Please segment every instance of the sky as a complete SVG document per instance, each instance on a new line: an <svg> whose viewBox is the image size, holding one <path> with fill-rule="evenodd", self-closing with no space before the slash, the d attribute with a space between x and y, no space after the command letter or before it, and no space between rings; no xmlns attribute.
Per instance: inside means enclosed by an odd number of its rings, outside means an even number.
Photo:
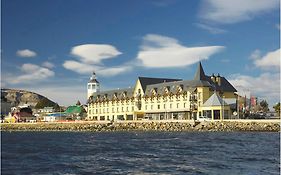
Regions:
<svg viewBox="0 0 281 175"><path fill-rule="evenodd" d="M60 104L66 106L75 104L79 100L84 104L87 99L87 83L93 71L95 71L102 90L132 87L139 76L174 78L180 78L186 80L193 79L198 62L201 61L206 75L218 74L227 78L235 86L237 90L249 96L257 96L259 100L266 99L271 106L280 101L280 0L158 0L78 0L1 0L1 88L12 88L28 90L39 93Z"/></svg>

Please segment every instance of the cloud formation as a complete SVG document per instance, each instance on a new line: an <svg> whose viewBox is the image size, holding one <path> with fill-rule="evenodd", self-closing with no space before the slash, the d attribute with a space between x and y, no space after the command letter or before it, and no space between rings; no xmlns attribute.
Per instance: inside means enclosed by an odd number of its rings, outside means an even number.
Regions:
<svg viewBox="0 0 281 175"><path fill-rule="evenodd" d="M203 19L214 22L223 24L227 24L236 23L238 22L250 20L259 15L270 11L279 7L279 0L204 0L206 1L202 1L202 7L200 13L200 17Z"/></svg>
<svg viewBox="0 0 281 175"><path fill-rule="evenodd" d="M265 56L261 57L257 57L254 62L255 65L260 68L265 69L273 69L271 68L276 69L276 67L279 71L280 65L280 49L277 49L277 50L270 52L268 52Z"/></svg>
<svg viewBox="0 0 281 175"><path fill-rule="evenodd" d="M50 77L52 77L56 74L53 71L47 68L32 64L26 63L28 64L23 64L20 69L21 70L21 74L19 75L11 75L4 78L4 82L7 84L17 84L21 83L26 84L32 84L32 83L44 80Z"/></svg>
<svg viewBox="0 0 281 175"><path fill-rule="evenodd" d="M77 57L79 59L77 60L67 60L63 63L63 67L69 70L76 72L76 73L89 75L90 74L94 71L96 71L99 76L103 76L105 77L119 75L117 74L123 73L130 70L131 68L130 66L126 65L121 65L114 67L109 67L105 66L102 64L102 60L107 59L111 59L123 53L117 50L114 46L102 44L103 45L95 44L85 44L87 45L82 45L76 46L71 49L71 54Z"/></svg>
<svg viewBox="0 0 281 175"><path fill-rule="evenodd" d="M43 62L42 65L44 67L51 69L55 67L56 66L52 63L47 61L45 62Z"/></svg>
<svg viewBox="0 0 281 175"><path fill-rule="evenodd" d="M28 49L23 49L25 50L19 50L16 52L17 56L22 57L33 57L37 56L36 52L32 51Z"/></svg>
<svg viewBox="0 0 281 175"><path fill-rule="evenodd" d="M267 98L267 100L269 100L271 104L273 104L280 100L280 72L272 74L273 73L263 73L260 75L256 77L252 77L252 76L238 74L236 75L232 75L229 81L236 87L237 87L238 92L239 91L247 89L253 93L250 95L256 95L260 97Z"/></svg>
<svg viewBox="0 0 281 175"><path fill-rule="evenodd" d="M216 46L194 47L187 47L180 44L177 40L173 38L160 35L152 34L148 34L143 37L143 43L140 48L140 50L137 55L137 59L141 61L142 65L146 67L181 67L193 64L201 60L208 59L212 55L224 49L224 46Z"/></svg>
<svg viewBox="0 0 281 175"><path fill-rule="evenodd" d="M196 23L195 26L197 26L197 27L207 31L212 34L221 34L226 32L227 31L216 27L212 27L212 26L200 23Z"/></svg>
<svg viewBox="0 0 281 175"><path fill-rule="evenodd" d="M91 64L95 63L95 64L99 63L104 59L108 59L113 58L121 54L123 54L122 53L118 51L115 47L111 45L99 44L85 44L83 45L79 45L72 48L71 53L71 54L79 57L82 62Z"/></svg>

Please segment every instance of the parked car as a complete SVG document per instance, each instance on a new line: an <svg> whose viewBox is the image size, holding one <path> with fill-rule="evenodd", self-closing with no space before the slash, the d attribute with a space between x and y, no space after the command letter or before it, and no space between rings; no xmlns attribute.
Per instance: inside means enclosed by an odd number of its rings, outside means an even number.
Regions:
<svg viewBox="0 0 281 175"><path fill-rule="evenodd" d="M211 119L206 116L198 116L197 119L199 121L210 121Z"/></svg>

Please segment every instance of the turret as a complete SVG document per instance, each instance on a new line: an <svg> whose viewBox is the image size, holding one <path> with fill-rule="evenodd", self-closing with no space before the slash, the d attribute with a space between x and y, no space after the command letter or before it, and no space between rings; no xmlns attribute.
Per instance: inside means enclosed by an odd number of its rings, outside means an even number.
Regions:
<svg viewBox="0 0 281 175"><path fill-rule="evenodd" d="M94 94L95 93L100 91L100 86L98 81L97 81L95 72L94 71L87 85L87 98L88 98Z"/></svg>

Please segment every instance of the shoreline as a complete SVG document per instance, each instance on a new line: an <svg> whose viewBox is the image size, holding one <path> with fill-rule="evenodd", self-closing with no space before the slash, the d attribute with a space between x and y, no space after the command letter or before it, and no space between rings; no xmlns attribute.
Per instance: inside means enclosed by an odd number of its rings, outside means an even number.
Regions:
<svg viewBox="0 0 281 175"><path fill-rule="evenodd" d="M91 132L116 131L168 131L174 132L189 131L191 132L196 131L225 132L239 131L260 132L280 132L280 119L275 120L234 120L199 122L195 122L192 120L188 120L158 121L118 121L114 122L104 121L85 121L63 122L50 122L46 123L42 122L34 123L1 123L1 131L87 131Z"/></svg>

